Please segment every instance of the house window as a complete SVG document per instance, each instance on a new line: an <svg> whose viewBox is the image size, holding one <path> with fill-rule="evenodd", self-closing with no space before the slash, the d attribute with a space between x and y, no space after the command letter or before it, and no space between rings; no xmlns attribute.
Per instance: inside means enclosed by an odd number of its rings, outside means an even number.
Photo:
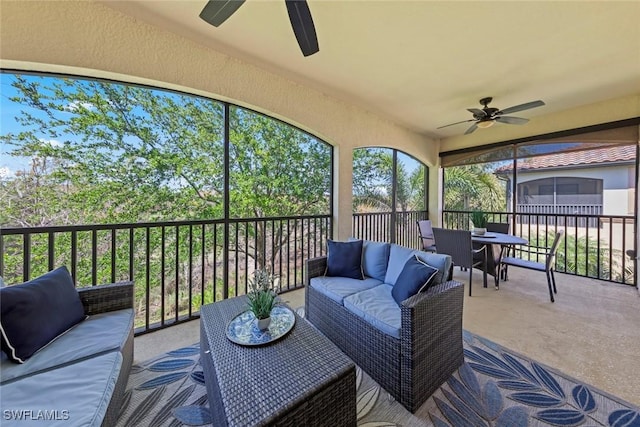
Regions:
<svg viewBox="0 0 640 427"><path fill-rule="evenodd" d="M549 178L542 178L518 184L519 205L547 205L551 206L568 205L572 205L601 206L603 199L603 187L601 179L597 179L577 177L553 177ZM551 170L548 174L554 174Z"/></svg>

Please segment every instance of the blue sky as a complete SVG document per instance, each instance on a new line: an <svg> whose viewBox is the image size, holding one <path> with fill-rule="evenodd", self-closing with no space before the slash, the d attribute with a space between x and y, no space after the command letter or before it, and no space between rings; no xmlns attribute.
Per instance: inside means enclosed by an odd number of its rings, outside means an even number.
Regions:
<svg viewBox="0 0 640 427"><path fill-rule="evenodd" d="M10 85L13 78L13 74L0 73L0 134L16 133L20 131L21 127L15 119L25 107L23 105L12 102L10 98L17 95L17 91ZM30 163L30 159L25 157L13 157L8 154L12 147L0 141L0 178L5 173L14 174L17 170L22 170L29 167Z"/></svg>
<svg viewBox="0 0 640 427"><path fill-rule="evenodd" d="M16 119L24 109L30 109L30 113L37 117L43 117L46 115L40 111L24 105L13 102L10 98L18 95L18 91L11 84L15 78L13 73L0 73L0 135L5 135L11 133L18 133L23 130L22 126ZM8 155L15 147L9 145L4 143L0 140L0 179L7 176L13 176L17 171L30 169L31 159L27 157L19 157ZM406 171L410 174L421 164L410 156L399 153L399 161L403 163ZM41 82L46 87L47 83L57 78L53 77L22 75L25 79ZM177 94L159 89L164 96L168 96L175 97L175 100L179 100L182 96ZM60 141L51 140L49 136L43 134L41 139L48 141L54 145L60 144ZM65 135L65 138L71 139L75 136Z"/></svg>

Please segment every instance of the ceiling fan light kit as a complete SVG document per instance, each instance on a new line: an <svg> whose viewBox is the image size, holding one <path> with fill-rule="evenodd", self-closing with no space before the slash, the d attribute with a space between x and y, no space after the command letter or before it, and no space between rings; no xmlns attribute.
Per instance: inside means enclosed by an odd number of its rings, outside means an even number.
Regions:
<svg viewBox="0 0 640 427"><path fill-rule="evenodd" d="M299 46L302 52L305 57L315 54L319 51L319 47L315 28L309 7L306 0L285 0L286 5L291 25ZM208 23L216 27L220 26L224 22L243 4L245 0L209 0L198 16Z"/></svg>
<svg viewBox="0 0 640 427"><path fill-rule="evenodd" d="M477 123L477 127L484 129L493 126L495 122L494 120L485 120Z"/></svg>
<svg viewBox="0 0 640 427"><path fill-rule="evenodd" d="M479 102L483 107L482 109L474 108L466 109L473 114L473 119L466 120L445 125L437 128L439 129L463 123L474 122L466 131L464 135L472 133L478 128L486 129L492 126L497 122L509 124L522 125L528 122L528 119L511 116L505 116L505 114L526 110L546 105L543 101L539 100L517 105L502 110L487 106L492 101L492 97L481 98Z"/></svg>

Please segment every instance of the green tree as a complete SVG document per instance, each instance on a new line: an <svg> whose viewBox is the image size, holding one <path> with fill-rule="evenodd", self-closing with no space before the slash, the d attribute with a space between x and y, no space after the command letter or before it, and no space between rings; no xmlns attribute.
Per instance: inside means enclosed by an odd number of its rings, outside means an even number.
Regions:
<svg viewBox="0 0 640 427"><path fill-rule="evenodd" d="M390 212L392 208L391 191L392 169L393 165L392 158L392 153L390 149L378 148L361 148L353 150L353 175L352 180L353 208L354 212Z"/></svg>
<svg viewBox="0 0 640 427"><path fill-rule="evenodd" d="M504 184L493 174L489 164L475 164L471 165L449 167L444 169L444 206L446 210L463 210L480 209L486 211L504 211L506 208L505 189Z"/></svg>
<svg viewBox="0 0 640 427"><path fill-rule="evenodd" d="M0 182L4 207L0 218L5 226L54 225L152 222L185 219L221 219L224 214L224 127L227 119L230 126L230 217L241 218L328 213L330 204L331 149L319 140L280 121L233 106L230 117L226 119L224 104L209 99L156 89L92 80L3 74L3 84L11 85L14 94L10 100L21 109L16 119L20 131L1 134L1 140L12 147L9 155L29 157L38 161L32 169ZM169 262L172 254L179 253L181 261L192 251L222 251L222 238L213 246L213 238L189 240L189 226L179 228L167 227L165 239L165 266L161 254L163 228L151 227L148 233L149 255L143 252L147 239L143 229L135 232L135 262L137 283L144 284L144 265L149 264L152 293L162 277L166 278L169 292L179 291L174 272L179 270L181 278L191 274L185 263ZM286 230L273 237L259 220L242 238L258 242L258 247L250 248L245 255L255 257L258 265L271 261L289 237ZM99 281L111 263L111 239L109 233L97 233ZM90 234L78 233L78 271L90 264ZM116 266L128 264L127 234L117 238ZM32 251L32 265L46 266L46 242ZM70 250L57 247L68 244L64 238L56 238L56 254ZM20 254L9 250L5 239L5 256L17 261ZM222 226L215 225L207 230L221 235ZM268 254L264 242L274 242ZM86 275L78 278L80 283L87 283ZM206 272L197 271L192 275L202 277ZM243 248L242 242L235 242L235 248ZM206 263L213 262L207 254ZM211 278L217 285L219 278Z"/></svg>
<svg viewBox="0 0 640 427"><path fill-rule="evenodd" d="M20 133L2 135L4 141L14 146L11 155L55 159L61 164L53 173L59 181L69 182L73 188L70 210L83 212L84 217L76 219L92 222L131 221L220 217L223 175L222 149L223 110L220 104L206 99L139 87L91 80L15 76L12 85L20 94L11 100L25 107L16 119L23 129Z"/></svg>
<svg viewBox="0 0 640 427"><path fill-rule="evenodd" d="M235 106L230 113L230 214L234 218L286 217L327 213L329 209L329 196L331 163L330 148L313 137L289 125L265 116ZM278 227L272 230L267 221L257 221L248 226L249 240L247 255L255 256L259 269L273 264L281 249L290 239L290 230ZM273 242L273 247L268 246L267 242Z"/></svg>
<svg viewBox="0 0 640 427"><path fill-rule="evenodd" d="M393 202L391 198L395 184L396 196L396 209L402 211L424 209L424 166L420 165L409 174L408 167L398 155L395 183L393 182L393 150L382 148L360 148L353 151L353 198L354 212L366 211L391 212Z"/></svg>

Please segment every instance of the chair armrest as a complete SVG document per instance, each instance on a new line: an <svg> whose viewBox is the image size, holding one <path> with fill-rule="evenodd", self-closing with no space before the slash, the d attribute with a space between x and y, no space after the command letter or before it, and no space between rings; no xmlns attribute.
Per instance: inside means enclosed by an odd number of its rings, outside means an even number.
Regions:
<svg viewBox="0 0 640 427"><path fill-rule="evenodd" d="M121 282L77 289L81 300L85 310L85 314L90 315L106 312L130 308L134 308L134 284L131 280L126 282Z"/></svg>
<svg viewBox="0 0 640 427"><path fill-rule="evenodd" d="M402 377L400 381L404 396L412 396L411 405L416 410L464 361L462 338L462 322L464 295L464 284L451 280L434 286L401 302L401 327L400 336Z"/></svg>
<svg viewBox="0 0 640 427"><path fill-rule="evenodd" d="M440 300L444 300L457 293L461 293L460 297L464 297L463 293L464 289L464 285L461 283L454 280L451 280L432 286L427 291L418 293L404 300L401 305L401 310L419 310L429 308L429 306L438 304ZM462 304L460 304L460 316L462 313Z"/></svg>
<svg viewBox="0 0 640 427"><path fill-rule="evenodd" d="M452 322L462 322L462 311L464 296L464 284L454 280L450 280L433 286L424 292L418 293L408 298L401 303L402 326L409 325L413 329L412 334L414 338L422 338L428 335L421 332L427 330L432 330L435 323L442 323L446 324ZM404 334L404 330L400 333Z"/></svg>
<svg viewBox="0 0 640 427"><path fill-rule="evenodd" d="M324 275L326 270L327 264L327 256L322 256L320 257L312 258L306 260L306 264L304 282L305 286L309 286L311 278L320 276Z"/></svg>

